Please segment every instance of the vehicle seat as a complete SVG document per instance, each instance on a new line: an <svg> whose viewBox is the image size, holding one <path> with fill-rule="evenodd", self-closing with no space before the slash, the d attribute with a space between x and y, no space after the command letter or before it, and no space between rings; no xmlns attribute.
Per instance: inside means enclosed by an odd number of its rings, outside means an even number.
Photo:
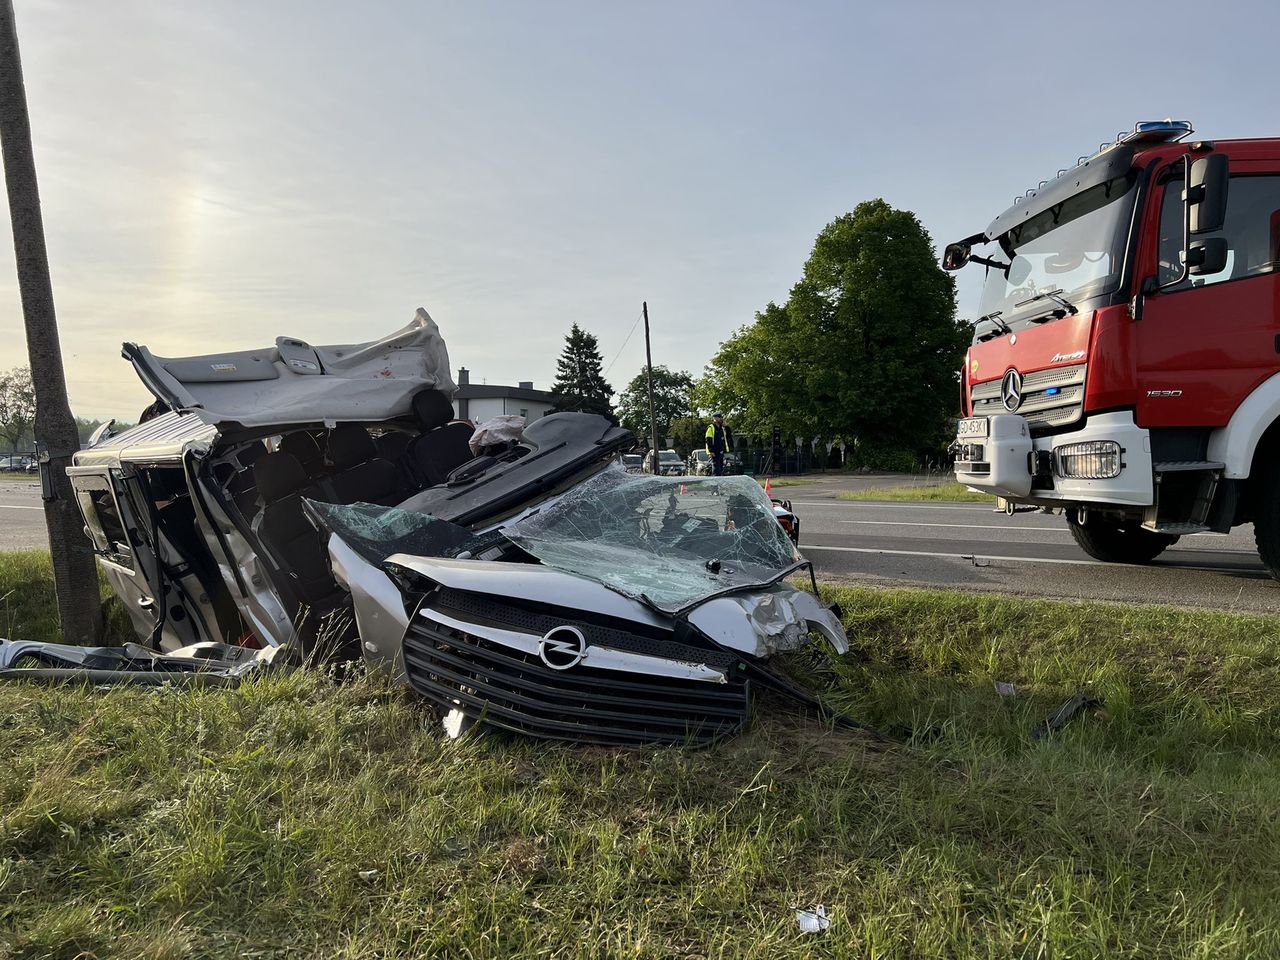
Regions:
<svg viewBox="0 0 1280 960"><path fill-rule="evenodd" d="M328 446L329 459L337 472L326 480L336 503L347 504L362 502L390 505L403 499L403 488L396 466L390 461L378 457L375 442L365 428L355 424L342 424L330 431Z"/></svg>
<svg viewBox="0 0 1280 960"><path fill-rule="evenodd" d="M298 603L323 608L331 606L342 598L329 568L324 535L312 525L303 512L302 497L314 495L306 471L296 457L286 451L277 451L260 458L253 467L257 490L263 506L253 528L270 559Z"/></svg>
<svg viewBox="0 0 1280 960"><path fill-rule="evenodd" d="M312 433L304 430L298 430L283 436L278 446L279 450L290 454L297 459L309 477L316 477L327 472L324 454L318 441Z"/></svg>
<svg viewBox="0 0 1280 960"><path fill-rule="evenodd" d="M401 459L412 439L412 435L401 430L386 430L374 439L375 444L379 458L396 463Z"/></svg>
<svg viewBox="0 0 1280 960"><path fill-rule="evenodd" d="M412 403L412 413L422 432L410 442L401 461L416 489L443 483L454 469L474 458L468 443L475 429L467 422L454 419L452 403L444 393L433 389L425 389L414 396Z"/></svg>

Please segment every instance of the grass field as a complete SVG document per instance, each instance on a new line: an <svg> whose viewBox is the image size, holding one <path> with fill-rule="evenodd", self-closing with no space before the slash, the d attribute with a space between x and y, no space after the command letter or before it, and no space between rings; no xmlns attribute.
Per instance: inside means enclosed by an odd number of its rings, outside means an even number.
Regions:
<svg viewBox="0 0 1280 960"><path fill-rule="evenodd" d="M20 551L16 552L0 552L0 638L33 640L55 642L59 639L58 623L50 557L48 551ZM126 614L104 581L102 585L104 624L106 631L105 643L117 643L133 639Z"/></svg>
<svg viewBox="0 0 1280 960"><path fill-rule="evenodd" d="M961 484L953 481L936 481L931 479L917 484L906 484L894 487L841 492L837 495L839 499L850 500L981 502L994 503L995 498L989 495L971 491Z"/></svg>
<svg viewBox="0 0 1280 960"><path fill-rule="evenodd" d="M709 750L573 748L491 736L445 741L428 709L371 679L336 685L315 672L275 676L232 691L139 692L0 686L0 957L879 957L1271 957L1280 955L1280 826L1275 799L1280 790L1280 627L1275 618L970 596L939 592L838 589L853 649L834 666L816 654L792 656L787 670L901 741L890 746L763 702L748 733ZM1029 732L1057 703L1083 689L1106 702L1041 742ZM825 934L801 935L793 912L822 902L834 920ZM0 567L0 594L17 586L9 565ZM1014 698L998 697L993 680L1016 684Z"/></svg>

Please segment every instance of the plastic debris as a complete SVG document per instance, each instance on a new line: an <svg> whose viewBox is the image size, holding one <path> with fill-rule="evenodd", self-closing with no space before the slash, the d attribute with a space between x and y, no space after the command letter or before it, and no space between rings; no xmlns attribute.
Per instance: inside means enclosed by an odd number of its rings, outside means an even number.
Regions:
<svg viewBox="0 0 1280 960"><path fill-rule="evenodd" d="M824 905L819 904L811 910L796 910L796 921L802 933L811 934L825 931L831 926L831 921L826 912Z"/></svg>
<svg viewBox="0 0 1280 960"><path fill-rule="evenodd" d="M358 871L359 878L367 882L372 882L378 879L380 872L378 869L366 869Z"/></svg>
<svg viewBox="0 0 1280 960"><path fill-rule="evenodd" d="M1103 704L1100 699L1084 693L1077 693L1066 701L1036 727L1031 734L1033 740L1040 740L1057 730L1086 709L1098 707Z"/></svg>
<svg viewBox="0 0 1280 960"><path fill-rule="evenodd" d="M994 681L994 687L997 694L1003 698L1011 698L1015 697L1017 692L1014 684L1002 681Z"/></svg>

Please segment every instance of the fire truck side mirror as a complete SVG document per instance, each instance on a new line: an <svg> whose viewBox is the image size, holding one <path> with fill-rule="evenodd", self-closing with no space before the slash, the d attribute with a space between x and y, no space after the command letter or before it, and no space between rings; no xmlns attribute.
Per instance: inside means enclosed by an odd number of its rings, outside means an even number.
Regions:
<svg viewBox="0 0 1280 960"><path fill-rule="evenodd" d="M952 243L945 246L942 268L947 271L958 271L969 262L971 249L967 243Z"/></svg>
<svg viewBox="0 0 1280 960"><path fill-rule="evenodd" d="M1212 275L1222 272L1226 268L1228 253L1228 245L1225 238L1216 237L1197 240L1192 242L1187 256L1188 274L1194 276Z"/></svg>
<svg viewBox="0 0 1280 960"><path fill-rule="evenodd" d="M1222 154L1212 154L1197 159L1191 164L1188 188L1183 197L1189 207L1190 231L1192 235L1214 232L1221 229L1225 220L1229 177L1228 158Z"/></svg>

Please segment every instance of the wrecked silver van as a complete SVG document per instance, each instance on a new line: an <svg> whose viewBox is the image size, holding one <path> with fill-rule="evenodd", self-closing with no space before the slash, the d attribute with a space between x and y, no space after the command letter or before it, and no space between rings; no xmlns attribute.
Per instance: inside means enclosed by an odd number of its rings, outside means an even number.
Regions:
<svg viewBox="0 0 1280 960"><path fill-rule="evenodd" d="M164 653L211 643L265 650L278 647L348 659L358 656L439 707L454 732L476 722L540 737L597 742L707 742L738 730L747 715L753 685L782 683L766 669L770 656L803 644L815 630L840 653L847 645L837 614L785 580L807 566L760 487L747 477L677 478L630 475L618 460L634 438L598 415L559 412L530 423L520 439L472 455L471 424L454 419L447 350L434 321L421 309L410 324L380 341L319 348L289 337L264 350L170 359L129 343L123 351L165 412L120 434L98 436L69 469L93 548L145 647Z"/></svg>

